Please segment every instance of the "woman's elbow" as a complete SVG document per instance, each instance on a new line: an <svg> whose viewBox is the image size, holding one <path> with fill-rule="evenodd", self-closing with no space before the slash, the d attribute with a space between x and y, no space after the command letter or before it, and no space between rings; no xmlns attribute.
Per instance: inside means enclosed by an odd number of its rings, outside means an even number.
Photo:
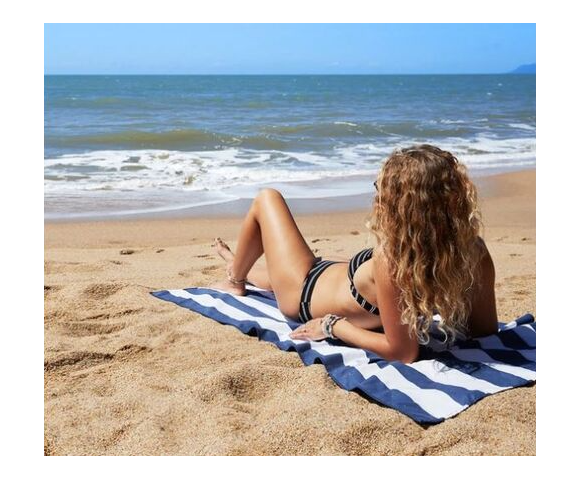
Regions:
<svg viewBox="0 0 580 480"><path fill-rule="evenodd" d="M402 363L409 364L414 362L418 360L419 354L419 347L417 343L413 344L404 348L393 348L392 346L388 346L381 352L378 354L387 361L398 361Z"/></svg>
<svg viewBox="0 0 580 480"><path fill-rule="evenodd" d="M410 352L404 352L403 354L397 355L397 360L405 364L409 364L414 362L417 361L419 354L418 347L415 352L415 350L414 350Z"/></svg>

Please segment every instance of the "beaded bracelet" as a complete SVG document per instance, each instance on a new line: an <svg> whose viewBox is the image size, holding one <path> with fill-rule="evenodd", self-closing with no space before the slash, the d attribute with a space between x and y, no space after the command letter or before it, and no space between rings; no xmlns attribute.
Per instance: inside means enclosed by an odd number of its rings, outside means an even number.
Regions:
<svg viewBox="0 0 580 480"><path fill-rule="evenodd" d="M325 338L327 338L331 335L330 334L328 330L328 322L330 319L329 314L328 314L324 316L321 323L321 327L322 331L325 336Z"/></svg>
<svg viewBox="0 0 580 480"><path fill-rule="evenodd" d="M335 324L336 324L338 320L344 319L344 317L335 316L329 321L328 326L328 330L331 338L333 339L337 339L337 338L333 333L333 328Z"/></svg>
<svg viewBox="0 0 580 480"><path fill-rule="evenodd" d="M333 328L337 321L345 318L332 314L327 314L323 319L322 326L322 330L324 334L332 339L338 339L333 333Z"/></svg>

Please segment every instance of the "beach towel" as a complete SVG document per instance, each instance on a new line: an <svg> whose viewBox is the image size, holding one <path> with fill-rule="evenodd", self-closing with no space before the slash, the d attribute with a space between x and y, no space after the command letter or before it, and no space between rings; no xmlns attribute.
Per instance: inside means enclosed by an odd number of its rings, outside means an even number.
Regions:
<svg viewBox="0 0 580 480"><path fill-rule="evenodd" d="M428 345L421 346L418 360L410 364L385 360L373 352L349 346L338 340L306 341L289 339L290 332L302 324L283 315L278 308L273 292L247 285L247 296L237 296L222 291L205 288L191 288L151 292L154 296L199 313L220 323L233 326L246 334L274 344L284 351L296 351L306 366L321 361L330 376L341 388L359 393L385 406L398 410L418 423L435 424L456 415L484 397L501 391L535 382L536 372L535 353L536 323L532 315L527 314L509 323L499 323L498 334L470 340L463 339L450 346L444 343L441 337L434 332Z"/></svg>

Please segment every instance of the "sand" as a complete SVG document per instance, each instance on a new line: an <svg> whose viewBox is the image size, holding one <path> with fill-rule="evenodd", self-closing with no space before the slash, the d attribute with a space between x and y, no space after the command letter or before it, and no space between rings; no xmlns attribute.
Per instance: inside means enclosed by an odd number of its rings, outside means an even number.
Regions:
<svg viewBox="0 0 580 480"><path fill-rule="evenodd" d="M223 264L210 247L213 236L220 236L234 247L241 218L169 218L112 222L46 223L45 228L45 455L456 455L535 455L536 386L518 388L487 397L454 418L435 426L423 427L397 411L370 402L358 394L338 388L320 365L305 367L296 353L283 352L270 344L148 295L151 290L208 285L223 275ZM535 170L479 178L485 226L484 236L496 264L496 292L500 319L506 322L526 313L535 313ZM362 222L367 211L298 215L297 223L316 254L349 256L372 242Z"/></svg>

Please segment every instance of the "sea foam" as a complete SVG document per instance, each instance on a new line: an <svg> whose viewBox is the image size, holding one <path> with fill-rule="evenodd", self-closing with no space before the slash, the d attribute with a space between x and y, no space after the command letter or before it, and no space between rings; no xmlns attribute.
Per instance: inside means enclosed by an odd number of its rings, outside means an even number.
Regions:
<svg viewBox="0 0 580 480"><path fill-rule="evenodd" d="M287 152L276 150L267 151L231 148L221 150L192 152L161 150L106 150L80 154L68 154L45 160L45 193L52 194L75 191L88 191L102 190L126 192L140 190L210 191L244 186L350 177L363 174L376 174L385 158L395 149L410 146L422 141L407 139L394 143L364 143L355 145L337 146L330 152ZM479 136L469 140L454 137L438 140L437 145L452 152L472 170L496 169L515 166L530 167L535 165L535 138L500 138Z"/></svg>

